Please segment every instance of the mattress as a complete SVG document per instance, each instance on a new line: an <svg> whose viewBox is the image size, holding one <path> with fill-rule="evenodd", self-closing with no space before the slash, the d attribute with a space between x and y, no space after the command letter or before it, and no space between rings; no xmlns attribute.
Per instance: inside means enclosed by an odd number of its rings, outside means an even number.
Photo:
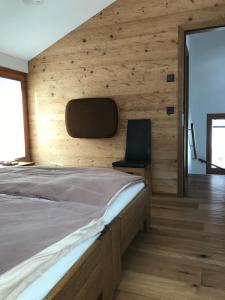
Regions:
<svg viewBox="0 0 225 300"><path fill-rule="evenodd" d="M89 239L78 246L75 247L54 265L45 272L36 280L32 283L18 296L17 300L40 300L44 298L57 283L68 271L81 257L94 243L100 235L100 233L95 236ZM105 225L110 224L119 214L136 196L145 186L143 182L141 182L128 187L117 195L117 198L111 203L109 203L109 206L103 218ZM35 290L35 295L33 294Z"/></svg>
<svg viewBox="0 0 225 300"><path fill-rule="evenodd" d="M23 291L18 294L17 297L11 296L5 299L30 299L43 299L48 293L64 275L70 268L85 252L96 240L99 236L101 232L105 225L109 224L120 212L137 194L145 185L141 182L132 185L121 191L114 197L112 201L108 203L108 207L104 215L98 223L97 229L95 225L95 231L92 231L91 237L87 239L83 242L70 248L70 250L61 257L52 265L48 269L41 272L39 277L35 278L36 279L28 284L24 285ZM56 243L44 250L50 253L55 251L59 244L62 245L68 238L67 236L66 238ZM4 286L4 280L2 281L0 276L0 299L4 299L1 296L1 287ZM20 269L19 268L15 274L17 276ZM14 272L10 275L14 276ZM41 251L39 256L42 256ZM35 290L35 296L33 294Z"/></svg>

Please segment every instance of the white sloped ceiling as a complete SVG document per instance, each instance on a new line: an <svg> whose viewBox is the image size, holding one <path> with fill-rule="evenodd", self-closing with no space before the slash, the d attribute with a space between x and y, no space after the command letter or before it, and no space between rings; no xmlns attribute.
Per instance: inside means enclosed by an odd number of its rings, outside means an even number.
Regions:
<svg viewBox="0 0 225 300"><path fill-rule="evenodd" d="M70 32L115 1L116 0L42 0L40 4L35 5L29 4L29 0L0 0L0 52L27 61L31 59L53 44L58 40Z"/></svg>

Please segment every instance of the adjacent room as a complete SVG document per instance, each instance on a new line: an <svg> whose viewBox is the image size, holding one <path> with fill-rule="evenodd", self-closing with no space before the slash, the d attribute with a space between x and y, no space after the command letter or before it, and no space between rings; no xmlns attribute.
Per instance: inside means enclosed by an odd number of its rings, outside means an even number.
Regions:
<svg viewBox="0 0 225 300"><path fill-rule="evenodd" d="M225 300L225 60L225 0L9 0L0 0L0 251L0 300Z"/></svg>
<svg viewBox="0 0 225 300"><path fill-rule="evenodd" d="M186 194L190 196L200 196L205 198L213 196L213 200L217 195L224 200L225 190L225 138L225 108L224 104L225 82L225 59L224 55L225 45L225 27L219 27L205 30L187 35L186 42L186 53L187 65L186 74L189 78L188 95L187 99L188 105L188 162L188 174L186 182Z"/></svg>

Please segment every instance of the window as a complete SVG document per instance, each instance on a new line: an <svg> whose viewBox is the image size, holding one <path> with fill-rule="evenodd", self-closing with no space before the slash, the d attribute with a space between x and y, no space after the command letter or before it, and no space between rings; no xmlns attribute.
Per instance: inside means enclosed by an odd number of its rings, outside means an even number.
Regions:
<svg viewBox="0 0 225 300"><path fill-rule="evenodd" d="M25 77L26 75L23 73L9 70L4 68L0 68L0 161L25 160L29 161L30 159L29 149L28 130L28 124L27 111Z"/></svg>
<svg viewBox="0 0 225 300"><path fill-rule="evenodd" d="M220 168L225 168L225 114L209 114L208 116L207 143L207 160L213 164L216 165L214 166L208 166L207 171L207 173L211 173L218 174L224 173L224 171ZM214 167L216 166L221 167L219 168L218 168Z"/></svg>
<svg viewBox="0 0 225 300"><path fill-rule="evenodd" d="M212 163L219 166L223 168L225 168L225 118L223 119L218 119L212 120Z"/></svg>

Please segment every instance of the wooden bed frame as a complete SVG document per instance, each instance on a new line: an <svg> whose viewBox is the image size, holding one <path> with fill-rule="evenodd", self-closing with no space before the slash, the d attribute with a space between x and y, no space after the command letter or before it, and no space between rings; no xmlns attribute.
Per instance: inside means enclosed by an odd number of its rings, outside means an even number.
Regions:
<svg viewBox="0 0 225 300"><path fill-rule="evenodd" d="M136 235L141 229L148 230L150 223L150 194L149 187L145 187L121 213L116 218L104 231L99 238L74 265L49 293L44 300L112 300L114 294L120 282L122 273L121 262L122 256Z"/></svg>

